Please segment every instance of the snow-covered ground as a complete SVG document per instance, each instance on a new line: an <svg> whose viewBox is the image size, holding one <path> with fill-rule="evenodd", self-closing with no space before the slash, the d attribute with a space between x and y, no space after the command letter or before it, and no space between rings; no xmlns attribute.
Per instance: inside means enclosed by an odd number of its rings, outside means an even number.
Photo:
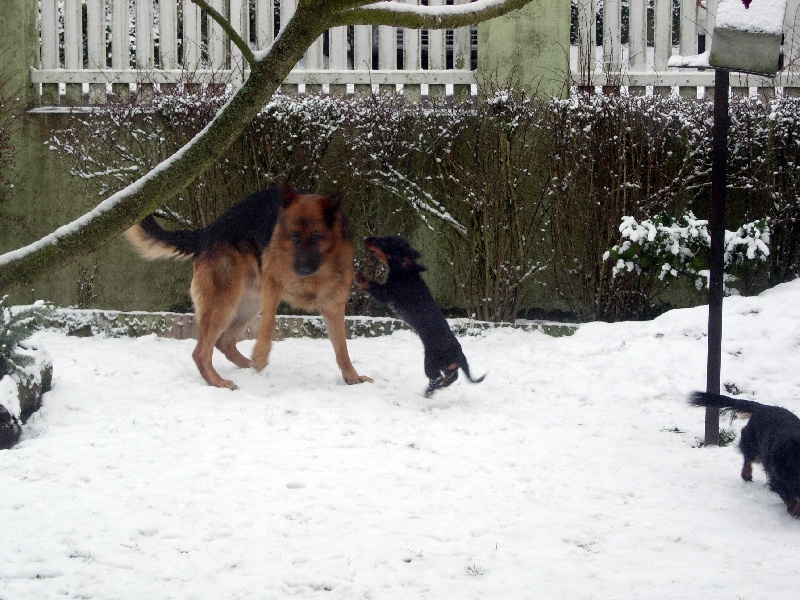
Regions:
<svg viewBox="0 0 800 600"><path fill-rule="evenodd" d="M430 599L796 599L800 588L800 522L789 517L779 497L768 490L760 467L750 485L739 478L741 459L736 447L695 448L703 429L703 410L686 406L687 393L705 386L707 311L701 308L673 311L649 323L584 324L573 337L557 338L514 330L497 330L461 340L475 374L490 373L479 386L463 380L425 400L421 344L408 330L382 338L351 340L349 349L358 370L376 382L348 388L341 380L327 340L291 339L274 345L271 364L264 373L238 370L216 356L219 372L239 382L240 391L211 389L202 382L191 359L192 342L156 338L78 339L47 330L34 336L54 357L54 388L25 428L20 445L0 454L0 598L177 599L301 598ZM800 413L800 280L755 297L725 299L723 382L760 401L779 404Z"/></svg>

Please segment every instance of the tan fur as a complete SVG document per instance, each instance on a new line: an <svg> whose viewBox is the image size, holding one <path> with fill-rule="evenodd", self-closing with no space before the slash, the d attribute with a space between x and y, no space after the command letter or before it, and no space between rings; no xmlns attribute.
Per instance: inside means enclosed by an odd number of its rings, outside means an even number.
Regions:
<svg viewBox="0 0 800 600"><path fill-rule="evenodd" d="M133 246L142 257L148 260L163 259L167 259L171 258L179 260L185 260L191 258L191 255L183 254L173 247L162 243L149 237L144 231L140 223L138 223L124 232L124 236Z"/></svg>
<svg viewBox="0 0 800 600"><path fill-rule="evenodd" d="M235 365L242 368L253 366L259 371L267 365L279 301L284 300L301 309L319 311L323 317L343 377L348 385L373 380L358 374L351 363L347 350L344 317L353 277L353 245L344 232L343 215L338 211L340 196L297 195L286 185L282 188L283 205L269 244L261 257L261 268L254 252L231 243L220 243L194 257L191 290L198 325L197 344L192 354L200 374L209 385L236 389L235 382L221 377L212 365L213 349L217 348ZM187 258L186 254L167 244L154 239L138 224L126 231L125 236L145 258ZM262 312L252 361L239 352L235 344L244 329L258 316ZM317 270L302 278L295 270L296 253L313 248L309 255L321 258ZM330 228L325 215L335 215L335 221ZM310 240L314 243L296 243L297 239Z"/></svg>
<svg viewBox="0 0 800 600"><path fill-rule="evenodd" d="M318 196L299 196L283 210L262 259L262 316L253 353L253 366L260 371L267 365L275 324L275 316L279 302L283 300L303 310L318 311L322 316L343 377L348 385L373 380L358 374L351 363L347 349L344 324L345 308L350 292L353 276L353 244L343 237L342 213L336 213L336 220L330 229L325 225L323 213L325 199ZM320 236L319 249L324 258L317 272L308 277L300 277L293 269L295 248L290 236L298 232L305 236L312 235Z"/></svg>

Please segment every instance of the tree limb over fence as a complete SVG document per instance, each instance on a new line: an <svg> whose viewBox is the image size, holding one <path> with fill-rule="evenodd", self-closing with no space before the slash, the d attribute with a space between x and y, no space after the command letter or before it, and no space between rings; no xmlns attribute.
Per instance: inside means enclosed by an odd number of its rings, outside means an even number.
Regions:
<svg viewBox="0 0 800 600"><path fill-rule="evenodd" d="M0 255L0 294L5 294L50 271L61 268L107 243L186 187L223 154L270 99L312 43L330 27L348 24L372 24L414 28L443 29L475 24L507 13L528 4L531 0L478 0L469 4L441 7L412 6L396 1L371 3L360 0L300 0L294 15L267 51L246 55L248 62L252 57L250 77L205 128L182 148L131 185L107 198L91 211L47 236L25 247ZM218 22L223 17L211 15ZM191 0L197 5L203 1Z"/></svg>

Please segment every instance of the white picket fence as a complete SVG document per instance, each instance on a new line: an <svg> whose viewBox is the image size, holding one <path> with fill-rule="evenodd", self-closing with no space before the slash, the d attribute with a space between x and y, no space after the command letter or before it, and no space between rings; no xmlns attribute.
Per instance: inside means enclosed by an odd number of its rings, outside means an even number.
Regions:
<svg viewBox="0 0 800 600"><path fill-rule="evenodd" d="M577 43L572 49L571 73L573 82L586 87L627 88L636 92L651 88L663 92L677 88L681 95L692 97L706 93L714 84L714 70L668 68L667 64L673 53L685 56L695 55L710 47L718 0L627 0L623 11L623 0L572 0L577 9ZM731 73L731 87L739 93L773 93L776 88L789 95L798 95L800 84L796 63L800 63L800 0L788 0L784 26L784 63L787 67L774 78ZM677 35L673 36L673 14L679 12ZM628 39L623 39L623 15L628 21ZM602 44L596 44L597 20L602 32ZM758 10L757 2L751 9Z"/></svg>
<svg viewBox="0 0 800 600"><path fill-rule="evenodd" d="M125 93L127 85L157 85L187 82L239 85L248 73L241 53L216 22L189 0L40 0L41 66L32 70L32 82L42 85L43 104L93 102L104 102L108 93ZM439 31L424 31L386 27L359 26L332 28L314 42L285 82L285 89L342 93L379 87L393 90L402 84L406 94L442 95L447 91L459 95L471 94L476 81L472 65L476 36L474 28ZM210 6L229 19L236 31L255 50L267 49L295 11L298 0L208 0ZM427 0L429 5L446 5L448 0ZM454 4L465 4L472 0L454 0ZM405 0L410 4L420 4L422 0Z"/></svg>
<svg viewBox="0 0 800 600"><path fill-rule="evenodd" d="M110 94L125 96L135 86L140 94L157 85L190 82L204 84L239 84L248 76L241 53L219 26L189 0L40 0L41 64L31 68L32 83L41 85L43 106L104 103ZM626 88L634 92L679 90L682 95L694 97L713 85L713 71L667 68L671 54L696 55L702 43L709 47L717 0L572 0L577 9L577 23L573 23L578 43L571 48L570 78L576 85L609 89ZM463 98L476 92L477 35L475 27L443 31L424 31L387 27L358 26L333 28L315 41L284 83L285 91L342 93L401 88L411 98L452 94ZM293 15L297 0L209 0L209 4L226 17L253 49L264 50ZM800 95L800 77L794 63L800 63L800 0L788 0L785 28L784 63L790 66L773 79L732 73L731 86L743 93L779 90L789 95ZM404 0L408 3L438 5L467 3L472 0ZM673 10L680 10L677 45L673 43ZM595 31L599 20L603 35L602 44L597 45ZM627 20L629 35L623 40L623 18Z"/></svg>

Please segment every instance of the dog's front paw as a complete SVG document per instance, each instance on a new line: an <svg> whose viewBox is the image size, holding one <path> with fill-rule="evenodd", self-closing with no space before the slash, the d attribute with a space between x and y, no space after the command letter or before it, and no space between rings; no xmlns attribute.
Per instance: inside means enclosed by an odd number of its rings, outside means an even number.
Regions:
<svg viewBox="0 0 800 600"><path fill-rule="evenodd" d="M260 355L254 353L252 358L250 364L255 370L259 372L263 370L267 366L268 362L268 355Z"/></svg>
<svg viewBox="0 0 800 600"><path fill-rule="evenodd" d="M345 376L344 379L348 385L353 385L363 383L373 383L374 381L373 379L367 376L364 376L356 374L353 376Z"/></svg>

